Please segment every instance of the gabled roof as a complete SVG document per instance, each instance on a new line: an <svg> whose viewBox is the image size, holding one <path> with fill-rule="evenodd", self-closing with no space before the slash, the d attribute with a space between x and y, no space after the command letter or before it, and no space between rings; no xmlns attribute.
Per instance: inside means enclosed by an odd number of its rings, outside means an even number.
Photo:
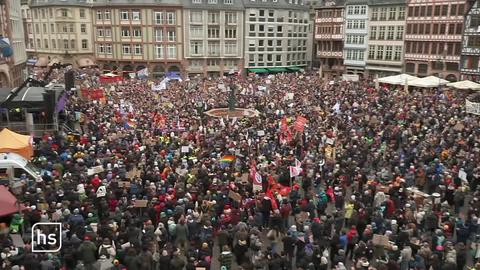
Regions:
<svg viewBox="0 0 480 270"><path fill-rule="evenodd" d="M212 4L208 3L208 0L201 0L201 3L196 3L195 4L193 0L182 0L183 4L183 7L187 9L201 9L206 10L204 9L213 10L243 10L243 1L241 0L231 0L229 1L233 4L225 4L225 0L217 0L217 4Z"/></svg>

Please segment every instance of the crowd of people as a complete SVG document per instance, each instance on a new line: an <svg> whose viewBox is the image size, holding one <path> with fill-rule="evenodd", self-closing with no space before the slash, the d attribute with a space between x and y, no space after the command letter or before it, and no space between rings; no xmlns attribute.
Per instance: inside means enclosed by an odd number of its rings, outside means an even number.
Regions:
<svg viewBox="0 0 480 270"><path fill-rule="evenodd" d="M313 73L287 73L270 76L232 76L212 79L196 78L168 83L167 89L153 92L151 81L132 79L110 85L99 85L97 80L88 81L90 87L104 87L104 98L94 100L71 94L66 109L69 125L80 125L81 134L77 136L45 135L37 145L36 164L45 171L41 181L25 181L24 191L17 197L28 208L13 217L1 234L0 269L64 269L193 270L282 269L323 270L328 269L443 270L480 269L479 193L480 169L480 140L479 117L465 113L465 93L448 89L404 89L389 85L376 86L370 79L353 82L324 79ZM32 253L31 227L38 222L62 222L62 249L56 253ZM229 105L229 87L235 87L236 107L259 111L256 117L210 117L204 111ZM24 247L15 247L8 232L23 232ZM84 83L95 71L79 71ZM291 166L301 171L299 176L291 177ZM299 115L307 120L302 128L297 125ZM47 244L35 248L55 249Z"/></svg>

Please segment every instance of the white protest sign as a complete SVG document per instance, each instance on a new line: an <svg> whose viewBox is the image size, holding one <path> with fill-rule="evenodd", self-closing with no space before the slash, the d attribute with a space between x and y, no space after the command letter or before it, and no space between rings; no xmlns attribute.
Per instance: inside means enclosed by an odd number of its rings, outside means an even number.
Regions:
<svg viewBox="0 0 480 270"><path fill-rule="evenodd" d="M472 102L467 99L466 100L466 112L469 113L477 115L480 115L480 103L476 103Z"/></svg>
<svg viewBox="0 0 480 270"><path fill-rule="evenodd" d="M184 153L188 153L189 151L189 146L182 146L181 148L181 152Z"/></svg>
<svg viewBox="0 0 480 270"><path fill-rule="evenodd" d="M98 199L100 197L105 197L106 195L106 187L104 186L100 186L97 191L96 194Z"/></svg>
<svg viewBox="0 0 480 270"><path fill-rule="evenodd" d="M87 171L87 175L89 176L103 172L104 170L103 166L99 165L101 166L96 166L88 169Z"/></svg>

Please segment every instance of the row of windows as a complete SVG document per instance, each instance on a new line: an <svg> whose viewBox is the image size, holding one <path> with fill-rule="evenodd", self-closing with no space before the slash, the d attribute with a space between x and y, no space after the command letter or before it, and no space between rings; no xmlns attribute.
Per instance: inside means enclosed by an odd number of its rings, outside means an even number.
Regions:
<svg viewBox="0 0 480 270"><path fill-rule="evenodd" d="M34 45L33 39L29 39L29 45L28 43L29 48L47 49L51 48L52 49L60 49L58 50L67 49L75 49L76 47L76 40L72 39L73 40L62 39L64 40L58 39L59 40L54 39L48 40L50 39L44 39L42 44L41 39L36 39L36 41ZM86 50L88 49L88 40L84 39L82 40L81 41L81 49Z"/></svg>
<svg viewBox="0 0 480 270"><path fill-rule="evenodd" d="M332 26L317 26L316 29L316 34L341 34L342 28L344 26L340 25L339 25Z"/></svg>
<svg viewBox="0 0 480 270"><path fill-rule="evenodd" d="M325 41L317 43L317 51L320 52L324 51L327 52L341 52L343 48L342 43L340 42L334 42Z"/></svg>
<svg viewBox="0 0 480 270"><path fill-rule="evenodd" d="M266 45L268 47L273 47L274 45L278 47L280 47L285 43L281 41L283 40L275 40L270 39L265 42L265 40L249 40L249 47L253 48L258 47L258 48L262 48ZM302 46L306 46L306 40L287 40L287 47L293 48L295 47Z"/></svg>
<svg viewBox="0 0 480 270"><path fill-rule="evenodd" d="M404 26L375 26L371 26L370 29L370 40L403 40L404 30Z"/></svg>
<svg viewBox="0 0 480 270"><path fill-rule="evenodd" d="M202 67L203 65L203 60L190 60L189 62L189 66L194 67ZM223 62L223 66L228 67L233 67L237 66L237 60L224 60ZM207 62L207 66L218 66L220 65L220 61L217 59L208 59Z"/></svg>
<svg viewBox="0 0 480 270"><path fill-rule="evenodd" d="M347 20L346 23L346 28L349 29L365 29L365 20Z"/></svg>
<svg viewBox="0 0 480 270"><path fill-rule="evenodd" d="M190 14L190 23L203 24L203 12L201 11L191 11ZM210 24L219 24L220 22L220 13L218 12L208 12L207 15L207 23ZM225 12L224 23L231 24L236 24L237 22L237 14L233 12Z"/></svg>
<svg viewBox="0 0 480 270"><path fill-rule="evenodd" d="M456 34L457 35L461 35L463 31L463 23L454 24L456 23L449 24L445 23L438 24L438 23L433 24L431 23L416 23L414 24L407 24L407 29L406 34L424 34L443 35L447 34L452 35Z"/></svg>
<svg viewBox="0 0 480 270"><path fill-rule="evenodd" d="M347 7L347 14L350 15L366 15L367 6L365 5L351 5Z"/></svg>
<svg viewBox="0 0 480 270"><path fill-rule="evenodd" d="M153 24L163 24L176 25L176 13L172 12L154 11L153 14ZM140 10L119 10L120 21L140 21L142 16ZM97 10L96 15L96 19L99 21L111 21L111 10Z"/></svg>
<svg viewBox="0 0 480 270"><path fill-rule="evenodd" d="M385 21L388 19L388 21L399 20L404 20L405 18L405 7L389 7L391 8L384 7L378 8L380 7L375 7L370 9L372 10L370 19L373 21L378 21L376 20Z"/></svg>
<svg viewBox="0 0 480 270"><path fill-rule="evenodd" d="M386 45L388 46L380 45L371 45L370 44L369 49L368 59L371 60L400 61L402 56L402 46L396 46Z"/></svg>
<svg viewBox="0 0 480 270"><path fill-rule="evenodd" d="M465 12L465 8L464 4L452 4L450 5L446 4L444 5L438 5L410 6L408 10L408 17L431 17L432 15L436 17L440 16L444 17L449 16L463 16Z"/></svg>
<svg viewBox="0 0 480 270"><path fill-rule="evenodd" d="M155 59L164 59L166 55L167 59L177 59L177 47L174 45L166 45L168 46L161 45L157 45L154 47L155 51ZM122 55L126 56L133 55L143 55L143 44L122 44ZM100 54L112 54L112 44L97 44L97 52Z"/></svg>
<svg viewBox="0 0 480 270"><path fill-rule="evenodd" d="M34 9L33 10L33 15L34 19L39 19L37 18L41 17L41 19L52 18L54 17L53 14L54 13L53 8L42 8L40 9L36 8ZM62 8L55 11L56 17L74 17L78 16L74 12L76 10L71 10L66 8ZM78 13L79 18L83 19L86 18L86 10L84 9L80 9L79 8ZM27 12L27 17L30 17L28 13Z"/></svg>
<svg viewBox="0 0 480 270"><path fill-rule="evenodd" d="M199 41L191 41L190 46L190 51L192 55L203 55L204 53L203 42ZM207 46L207 50L208 56L220 56L220 43L218 42L208 42ZM237 43L233 42L227 42L224 46L224 54L229 55L236 55L238 50L237 47Z"/></svg>
<svg viewBox="0 0 480 270"><path fill-rule="evenodd" d="M364 44L365 42L364 43L365 36L361 35L347 35L345 40L346 44Z"/></svg>
<svg viewBox="0 0 480 270"><path fill-rule="evenodd" d="M347 50L346 53L346 60L350 60L363 61L364 59L364 51L362 50Z"/></svg>
<svg viewBox="0 0 480 270"><path fill-rule="evenodd" d="M233 0L223 0L223 3L227 5L231 5L233 4ZM217 4L218 2L218 0L207 0L207 3L210 4ZM192 3L195 4L201 4L202 2L202 0L192 0Z"/></svg>
<svg viewBox="0 0 480 270"><path fill-rule="evenodd" d="M338 9L334 10L317 10L316 13L316 18L343 18L343 9Z"/></svg>
<svg viewBox="0 0 480 270"><path fill-rule="evenodd" d="M446 42L438 42L432 43L434 42L407 41L405 44L405 52L408 53L424 54L443 55L460 55L461 51L462 43Z"/></svg>
<svg viewBox="0 0 480 270"><path fill-rule="evenodd" d="M59 24L50 24L50 28L48 28L48 24L43 23L45 24L35 24L35 32L36 34L40 34L40 26L42 26L42 31L44 34L61 33L71 33L76 32L74 23L65 24L67 23L62 24L58 23ZM86 34L87 32L87 28L86 24L80 24L80 33L82 34ZM27 25L27 30L29 34L32 34L32 24L30 23L28 24Z"/></svg>
<svg viewBox="0 0 480 270"><path fill-rule="evenodd" d="M248 58L250 62L256 61L259 62L264 62L265 60L268 62L278 61L282 61L284 57L280 54L249 54ZM286 55L287 61L293 61L302 60L306 59L306 53L291 53L293 54L288 54Z"/></svg>

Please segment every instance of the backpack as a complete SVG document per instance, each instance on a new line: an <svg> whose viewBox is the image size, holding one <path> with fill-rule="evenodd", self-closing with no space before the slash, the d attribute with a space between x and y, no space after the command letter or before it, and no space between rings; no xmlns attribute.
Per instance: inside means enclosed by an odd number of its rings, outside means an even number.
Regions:
<svg viewBox="0 0 480 270"><path fill-rule="evenodd" d="M99 254L100 258L102 255L105 255L107 259L110 258L110 253L109 255L108 249L101 246L100 249Z"/></svg>

